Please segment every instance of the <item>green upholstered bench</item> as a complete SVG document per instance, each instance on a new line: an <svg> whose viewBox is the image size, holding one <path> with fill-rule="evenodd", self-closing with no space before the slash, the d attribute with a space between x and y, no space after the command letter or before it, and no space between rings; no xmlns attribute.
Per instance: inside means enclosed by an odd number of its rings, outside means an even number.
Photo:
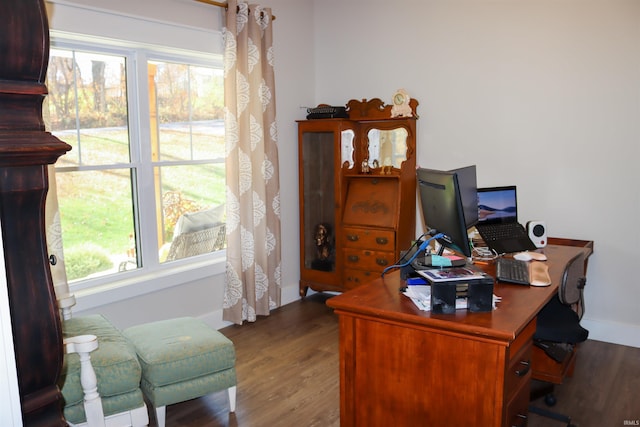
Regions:
<svg viewBox="0 0 640 427"><path fill-rule="evenodd" d="M128 328L123 333L134 346L142 367L142 376L141 387L144 394L155 410L159 427L165 427L166 406L196 398L227 389L229 398L231 412L235 412L236 382L235 359L235 347L229 339L200 320L189 317L183 317L144 324Z"/></svg>
<svg viewBox="0 0 640 427"><path fill-rule="evenodd" d="M100 395L105 418L124 420L120 425L144 426L148 424L148 414L140 386L141 376L141 367L134 347L117 328L101 315L90 315L68 319L63 322L63 337L68 338L83 335L95 335L98 340L98 349L91 353L91 361L98 383L98 391ZM63 412L67 421L73 425L84 424L87 419L84 406L84 397L80 375L80 362L78 354L70 353L65 355L59 384L64 402Z"/></svg>

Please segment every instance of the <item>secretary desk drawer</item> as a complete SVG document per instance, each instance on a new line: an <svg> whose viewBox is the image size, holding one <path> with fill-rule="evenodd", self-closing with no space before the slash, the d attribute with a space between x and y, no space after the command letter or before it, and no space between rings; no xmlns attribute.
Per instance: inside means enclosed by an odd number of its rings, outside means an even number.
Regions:
<svg viewBox="0 0 640 427"><path fill-rule="evenodd" d="M363 270L354 269L346 268L344 271L344 277L343 284L346 289L352 289L362 285L370 282L380 277L380 272L367 271Z"/></svg>
<svg viewBox="0 0 640 427"><path fill-rule="evenodd" d="M343 252L344 259L343 260L345 268L350 268L363 270L367 271L382 272L384 268L393 265L395 262L395 256L393 252L384 252L359 249L345 248Z"/></svg>
<svg viewBox="0 0 640 427"><path fill-rule="evenodd" d="M352 227L343 227L343 245L346 247L368 249L372 251L394 251L395 245L395 230L385 230L368 228Z"/></svg>

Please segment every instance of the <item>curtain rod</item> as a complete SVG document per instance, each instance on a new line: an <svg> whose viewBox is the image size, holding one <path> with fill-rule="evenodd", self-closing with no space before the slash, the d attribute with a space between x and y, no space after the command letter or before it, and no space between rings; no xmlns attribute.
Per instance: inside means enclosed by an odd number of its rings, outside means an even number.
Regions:
<svg viewBox="0 0 640 427"><path fill-rule="evenodd" d="M202 3L211 5L224 8L226 9L228 5L227 3L224 3L212 0L194 0L201 3ZM273 14L271 18L273 20L275 20L276 18Z"/></svg>

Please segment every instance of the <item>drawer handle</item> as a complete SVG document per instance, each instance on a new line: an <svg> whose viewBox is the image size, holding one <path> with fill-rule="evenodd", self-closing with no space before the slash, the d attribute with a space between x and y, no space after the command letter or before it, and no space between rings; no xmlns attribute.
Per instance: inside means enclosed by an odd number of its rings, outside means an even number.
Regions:
<svg viewBox="0 0 640 427"><path fill-rule="evenodd" d="M351 234L347 235L347 240L352 241L350 242L355 242L359 240L359 236L358 235L354 235Z"/></svg>
<svg viewBox="0 0 640 427"><path fill-rule="evenodd" d="M357 255L350 255L349 257L348 255L348 260L351 262L358 262L359 258Z"/></svg>
<svg viewBox="0 0 640 427"><path fill-rule="evenodd" d="M527 415L519 414L517 414L516 417L524 421L516 425L512 425L512 427L519 427L524 426L527 424L526 420L528 419Z"/></svg>
<svg viewBox="0 0 640 427"><path fill-rule="evenodd" d="M385 259L378 258L377 257L376 262L379 266L384 266L388 265L388 261Z"/></svg>
<svg viewBox="0 0 640 427"><path fill-rule="evenodd" d="M517 370L516 369L515 374L520 377L524 376L529 372L530 368L530 361L526 360L528 361L526 361L524 360L519 363L524 366L524 368L519 370Z"/></svg>
<svg viewBox="0 0 640 427"><path fill-rule="evenodd" d="M386 245L388 243L388 239L384 237L377 237L376 239L376 243L382 245Z"/></svg>

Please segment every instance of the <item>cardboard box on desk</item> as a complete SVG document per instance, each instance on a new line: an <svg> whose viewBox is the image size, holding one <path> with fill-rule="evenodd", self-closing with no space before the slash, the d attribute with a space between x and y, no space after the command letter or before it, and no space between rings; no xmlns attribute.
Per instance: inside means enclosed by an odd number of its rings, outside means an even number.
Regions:
<svg viewBox="0 0 640 427"><path fill-rule="evenodd" d="M493 308L493 294L494 278L487 276L483 278L463 281L453 281L431 282L431 312L438 314L453 314L456 310L456 297L466 295L467 301L467 310L471 312L490 312Z"/></svg>

